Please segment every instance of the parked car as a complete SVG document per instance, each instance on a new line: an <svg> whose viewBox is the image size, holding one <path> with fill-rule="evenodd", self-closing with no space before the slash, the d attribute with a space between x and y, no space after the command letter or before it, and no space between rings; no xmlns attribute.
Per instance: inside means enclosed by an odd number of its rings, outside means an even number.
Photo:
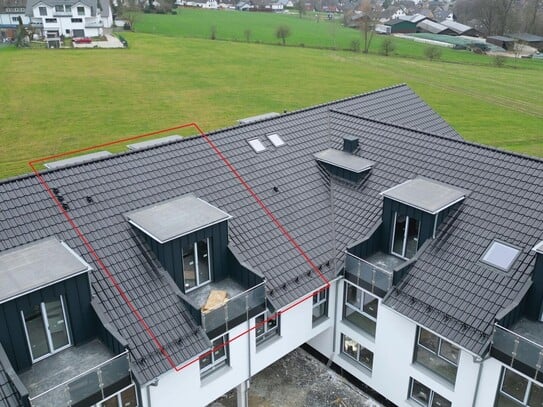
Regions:
<svg viewBox="0 0 543 407"><path fill-rule="evenodd" d="M88 37L81 37L79 38L74 38L73 41L74 43L79 44L83 44L83 43L87 44L92 42L92 39Z"/></svg>

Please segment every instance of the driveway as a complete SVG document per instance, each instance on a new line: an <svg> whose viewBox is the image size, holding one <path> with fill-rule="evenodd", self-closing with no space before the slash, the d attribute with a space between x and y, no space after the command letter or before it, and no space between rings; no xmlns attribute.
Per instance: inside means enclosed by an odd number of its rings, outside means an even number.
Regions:
<svg viewBox="0 0 543 407"><path fill-rule="evenodd" d="M73 48L125 48L121 42L118 38L113 36L109 34L105 34L106 41L93 41L90 43L81 43L79 44L73 43Z"/></svg>

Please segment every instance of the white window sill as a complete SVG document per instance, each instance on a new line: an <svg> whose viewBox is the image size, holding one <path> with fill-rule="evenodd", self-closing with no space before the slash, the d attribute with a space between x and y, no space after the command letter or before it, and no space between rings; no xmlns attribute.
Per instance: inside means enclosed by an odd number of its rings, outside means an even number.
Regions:
<svg viewBox="0 0 543 407"><path fill-rule="evenodd" d="M319 320L313 321L312 322L312 328L315 328L330 320L331 319L327 316L323 316L318 319Z"/></svg>
<svg viewBox="0 0 543 407"><path fill-rule="evenodd" d="M203 387L210 384L227 373L233 370L232 369L228 364L226 364L214 370L213 370L209 373L205 374L205 376L200 378L201 387Z"/></svg>
<svg viewBox="0 0 543 407"><path fill-rule="evenodd" d="M346 355L340 352L339 356L342 360L346 362L354 368L356 368L358 372L362 373L369 378L373 377L372 376L372 370L370 369L366 366L358 362Z"/></svg>
<svg viewBox="0 0 543 407"><path fill-rule="evenodd" d="M272 346L276 343L279 342L282 337L278 334L273 336L258 344L256 344L256 353L258 353Z"/></svg>

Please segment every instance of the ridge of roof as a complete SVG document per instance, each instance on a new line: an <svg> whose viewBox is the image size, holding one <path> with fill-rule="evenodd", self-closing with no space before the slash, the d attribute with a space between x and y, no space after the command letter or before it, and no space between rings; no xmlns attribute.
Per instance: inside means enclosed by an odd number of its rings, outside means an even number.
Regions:
<svg viewBox="0 0 543 407"><path fill-rule="evenodd" d="M376 119L337 110L329 110L332 112L338 114L361 119L371 122L385 125L404 130L409 130L421 134L434 137L441 139L455 142L459 144L471 146L500 153L517 158L527 159L539 163L543 164L543 158L537 157L522 153L507 150L497 147L487 145L467 140L448 137L435 133L428 132L421 129L409 127Z"/></svg>

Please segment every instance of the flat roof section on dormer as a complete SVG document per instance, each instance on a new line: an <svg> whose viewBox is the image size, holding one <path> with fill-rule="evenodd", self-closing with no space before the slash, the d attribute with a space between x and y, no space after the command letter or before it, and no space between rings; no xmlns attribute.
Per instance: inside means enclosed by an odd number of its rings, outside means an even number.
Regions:
<svg viewBox="0 0 543 407"><path fill-rule="evenodd" d="M436 214L462 200L467 196L467 191L436 181L423 178L415 178L393 187L381 193L383 196L423 211L432 214Z"/></svg>
<svg viewBox="0 0 543 407"><path fill-rule="evenodd" d="M6 251L0 255L0 303L2 303L75 276L91 270L90 266L79 256L63 242L51 237Z"/></svg>
<svg viewBox="0 0 543 407"><path fill-rule="evenodd" d="M130 223L148 235L161 244L221 222L230 219L230 215L192 194L188 194L125 214Z"/></svg>
<svg viewBox="0 0 543 407"><path fill-rule="evenodd" d="M359 174L369 170L374 164L374 162L347 152L331 148L314 154L315 159L320 162L335 166L339 168Z"/></svg>

